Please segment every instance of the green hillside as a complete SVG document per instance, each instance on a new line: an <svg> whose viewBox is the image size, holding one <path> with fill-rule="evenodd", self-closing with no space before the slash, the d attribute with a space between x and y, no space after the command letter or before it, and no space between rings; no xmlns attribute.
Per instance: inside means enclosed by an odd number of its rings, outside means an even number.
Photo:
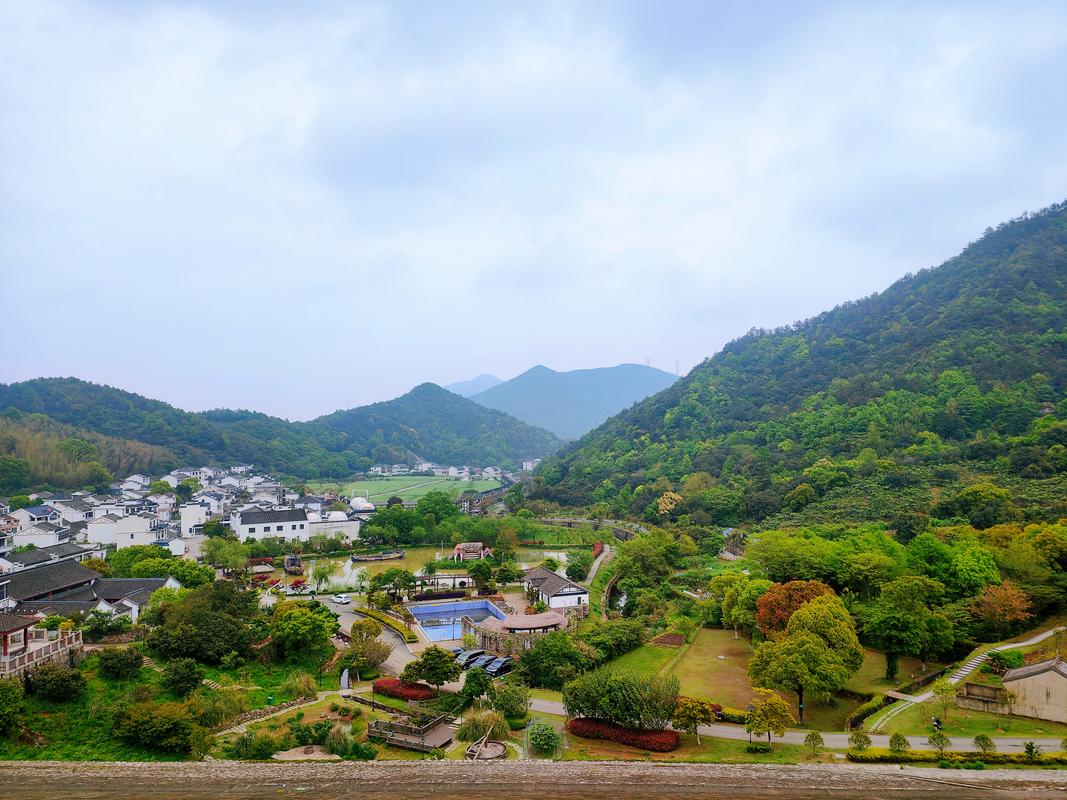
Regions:
<svg viewBox="0 0 1067 800"><path fill-rule="evenodd" d="M688 514L696 521L730 524L771 518L771 522L885 518L906 509L950 515L965 509L952 505L960 487L988 480L1012 492L1012 515L1037 517L1067 514L1064 476L1067 453L1067 204L1000 225L942 266L905 277L883 292L839 307L800 324L771 331L756 330L731 343L669 389L616 416L540 467L539 496L566 504L606 503L615 512L663 519Z"/></svg>
<svg viewBox="0 0 1067 800"><path fill-rule="evenodd" d="M306 478L339 478L367 468L376 462L405 462L417 457L447 463L516 465L521 459L546 456L560 445L553 435L426 383L394 400L332 414L309 422L292 422L251 411L218 410L194 414L123 390L71 378L41 378L0 387L0 409L10 409L9 418L28 413L87 432L113 438L111 469L135 462L144 470L161 464L250 462L266 470ZM124 456L121 441L155 446L146 456L131 445ZM32 475L46 474L31 460ZM61 486L58 476L46 479Z"/></svg>
<svg viewBox="0 0 1067 800"><path fill-rule="evenodd" d="M558 372L540 365L470 398L483 406L500 410L531 424L547 429L563 439L575 439L636 402L664 389L676 381L676 376L648 366L633 364L623 364L611 367Z"/></svg>

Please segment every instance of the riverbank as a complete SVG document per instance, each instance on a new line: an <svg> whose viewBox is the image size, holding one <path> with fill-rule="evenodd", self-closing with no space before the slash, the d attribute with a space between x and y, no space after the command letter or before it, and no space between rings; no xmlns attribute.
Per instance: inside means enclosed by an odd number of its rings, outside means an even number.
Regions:
<svg viewBox="0 0 1067 800"><path fill-rule="evenodd" d="M1067 790L1067 771L1007 770L963 773L940 770L856 765L676 765L604 762L347 762L342 764L203 762L165 763L77 762L0 762L0 782L5 800L75 800L122 796L126 800L152 799L215 800L307 794L316 798L349 798L356 789L363 795L378 792L393 798L449 800L496 797L541 798L549 791L555 798L622 798L640 800L676 795L715 799L773 798L859 800L919 797L964 800L988 796L992 790L1001 798L1061 798Z"/></svg>

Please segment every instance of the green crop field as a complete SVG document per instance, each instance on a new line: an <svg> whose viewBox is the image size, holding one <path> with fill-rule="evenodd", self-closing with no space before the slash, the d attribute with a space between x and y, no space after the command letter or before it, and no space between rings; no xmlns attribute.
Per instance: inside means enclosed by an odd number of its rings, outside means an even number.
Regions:
<svg viewBox="0 0 1067 800"><path fill-rule="evenodd" d="M431 490L444 491L455 497L467 490L479 492L495 488L501 484L497 480L482 480L462 481L457 479L441 477L409 476L392 476L388 477L358 480L345 483L326 481L308 482L309 489L316 491L334 490L348 497L364 497L375 503L385 502L389 497L396 496L406 501L416 501Z"/></svg>

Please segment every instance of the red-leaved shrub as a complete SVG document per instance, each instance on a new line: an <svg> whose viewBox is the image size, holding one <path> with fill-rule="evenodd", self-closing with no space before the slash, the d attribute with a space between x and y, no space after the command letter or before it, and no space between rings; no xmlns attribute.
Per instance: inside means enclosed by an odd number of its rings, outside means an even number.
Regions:
<svg viewBox="0 0 1067 800"><path fill-rule="evenodd" d="M433 689L425 684L405 682L395 678L382 678L373 683L374 691L387 696L410 701L421 701L431 699L434 695Z"/></svg>
<svg viewBox="0 0 1067 800"><path fill-rule="evenodd" d="M602 554L604 547L603 542L598 541L593 545L592 554L594 560Z"/></svg>
<svg viewBox="0 0 1067 800"><path fill-rule="evenodd" d="M676 749L679 743L679 734L672 730L639 730L622 727L606 721L582 718L568 720L566 727L569 732L581 738L606 740L641 749L657 752L668 752Z"/></svg>

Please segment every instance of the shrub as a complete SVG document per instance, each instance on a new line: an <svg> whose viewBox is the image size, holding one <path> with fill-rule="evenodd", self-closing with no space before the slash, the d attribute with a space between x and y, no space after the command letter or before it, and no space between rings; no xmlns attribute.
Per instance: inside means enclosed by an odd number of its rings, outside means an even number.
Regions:
<svg viewBox="0 0 1067 800"><path fill-rule="evenodd" d="M348 755L352 748L353 743L350 734L338 725L332 727L324 742L324 748L327 752L344 758Z"/></svg>
<svg viewBox="0 0 1067 800"><path fill-rule="evenodd" d="M127 742L153 750L168 752L188 752L191 747L191 737L196 726L189 712L184 704L173 702L142 702L120 709L115 713L114 735Z"/></svg>
<svg viewBox="0 0 1067 800"><path fill-rule="evenodd" d="M845 723L845 730L853 730L859 728L866 719L884 707L887 699L883 696L879 696L864 703L851 712L846 718Z"/></svg>
<svg viewBox="0 0 1067 800"><path fill-rule="evenodd" d="M977 751L984 755L996 752L997 748L995 743L987 734L979 734L973 738L973 745Z"/></svg>
<svg viewBox="0 0 1067 800"><path fill-rule="evenodd" d="M761 754L772 753L772 748L770 744L762 742L751 742L746 744L745 751L748 753Z"/></svg>
<svg viewBox="0 0 1067 800"><path fill-rule="evenodd" d="M293 671L278 690L280 695L293 699L315 699L319 693L314 677L303 671Z"/></svg>
<svg viewBox="0 0 1067 800"><path fill-rule="evenodd" d="M1043 748L1032 741L1026 741L1023 745L1024 755L1028 763L1035 763L1042 759Z"/></svg>
<svg viewBox="0 0 1067 800"><path fill-rule="evenodd" d="M677 748L679 741L679 734L672 730L640 730L622 727L602 720L578 718L567 721L567 730L574 735L582 738L601 739L655 752L669 752Z"/></svg>
<svg viewBox="0 0 1067 800"><path fill-rule="evenodd" d="M163 669L162 685L166 690L179 697L184 697L200 685L205 675L204 671L192 658L180 658L168 662Z"/></svg>
<svg viewBox="0 0 1067 800"><path fill-rule="evenodd" d="M528 734L530 745L535 751L544 755L552 755L559 747L563 739L551 723L544 721L539 721L530 726Z"/></svg>
<svg viewBox="0 0 1067 800"><path fill-rule="evenodd" d="M943 758L937 751L909 750L902 754L895 754L884 748L870 748L864 751L848 750L847 755L849 760L858 763L930 763L943 761L949 765L959 765L966 761L980 760L986 764L1026 765L1030 763L1025 753L991 753L985 754L978 752L946 752ZM1049 754L1042 757L1041 764L1067 765L1067 754Z"/></svg>
<svg viewBox="0 0 1067 800"><path fill-rule="evenodd" d="M56 615L49 615L37 623L35 627L49 631L58 631L61 625L64 621L63 617Z"/></svg>
<svg viewBox="0 0 1067 800"><path fill-rule="evenodd" d="M431 699L434 695L433 689L425 684L409 682L394 678L386 678L375 681L373 685L374 691L387 696L410 701L422 701Z"/></svg>
<svg viewBox="0 0 1067 800"><path fill-rule="evenodd" d="M99 671L101 675L114 680L129 680L138 676L143 662L143 656L138 649L130 647L126 648L110 647L102 649L99 653Z"/></svg>
<svg viewBox="0 0 1067 800"><path fill-rule="evenodd" d="M403 623L397 620L391 616L377 610L361 606L358 609L358 613L371 618L389 627L402 635L406 643L414 643L418 641L417 635L406 627Z"/></svg>
<svg viewBox="0 0 1067 800"><path fill-rule="evenodd" d="M805 736L804 743L811 751L812 756L817 756L825 746L824 739L818 731L811 731Z"/></svg>
<svg viewBox="0 0 1067 800"><path fill-rule="evenodd" d="M248 710L249 704L247 694L242 690L234 689L212 690L202 686L193 691L186 700L186 707L199 725L212 729L218 727Z"/></svg>
<svg viewBox="0 0 1067 800"><path fill-rule="evenodd" d="M1019 650L1013 649L1001 651L993 650L988 655L988 663L994 673L1002 675L1009 670L1023 666L1024 662L1024 654Z"/></svg>
<svg viewBox="0 0 1067 800"><path fill-rule="evenodd" d="M520 682L494 682L491 687L489 693L491 707L506 718L512 719L525 717L529 710L530 702L530 696L529 689Z"/></svg>
<svg viewBox="0 0 1067 800"><path fill-rule="evenodd" d="M848 740L851 747L857 751L861 752L871 746L872 742L871 737L863 731L856 731L851 734Z"/></svg>
<svg viewBox="0 0 1067 800"><path fill-rule="evenodd" d="M889 751L895 754L901 755L907 752L910 748L910 744L906 736L898 732L891 735L889 742Z"/></svg>
<svg viewBox="0 0 1067 800"><path fill-rule="evenodd" d="M748 711L726 707L716 714L719 721L736 724L747 724L748 720Z"/></svg>
<svg viewBox="0 0 1067 800"><path fill-rule="evenodd" d="M6 735L17 727L23 708L24 691L22 682L16 679L0 679L0 736Z"/></svg>
<svg viewBox="0 0 1067 800"><path fill-rule="evenodd" d="M506 738L509 728L505 720L500 714L491 711L482 713L472 710L465 714L461 724L456 731L456 737L462 741L476 741L487 734L493 739Z"/></svg>
<svg viewBox="0 0 1067 800"><path fill-rule="evenodd" d="M347 758L354 760L374 760L377 755L377 750L372 744L356 742L352 744Z"/></svg>
<svg viewBox="0 0 1067 800"><path fill-rule="evenodd" d="M33 670L26 676L27 692L55 702L64 702L72 700L80 696L86 688L86 680L79 670L48 663Z"/></svg>

